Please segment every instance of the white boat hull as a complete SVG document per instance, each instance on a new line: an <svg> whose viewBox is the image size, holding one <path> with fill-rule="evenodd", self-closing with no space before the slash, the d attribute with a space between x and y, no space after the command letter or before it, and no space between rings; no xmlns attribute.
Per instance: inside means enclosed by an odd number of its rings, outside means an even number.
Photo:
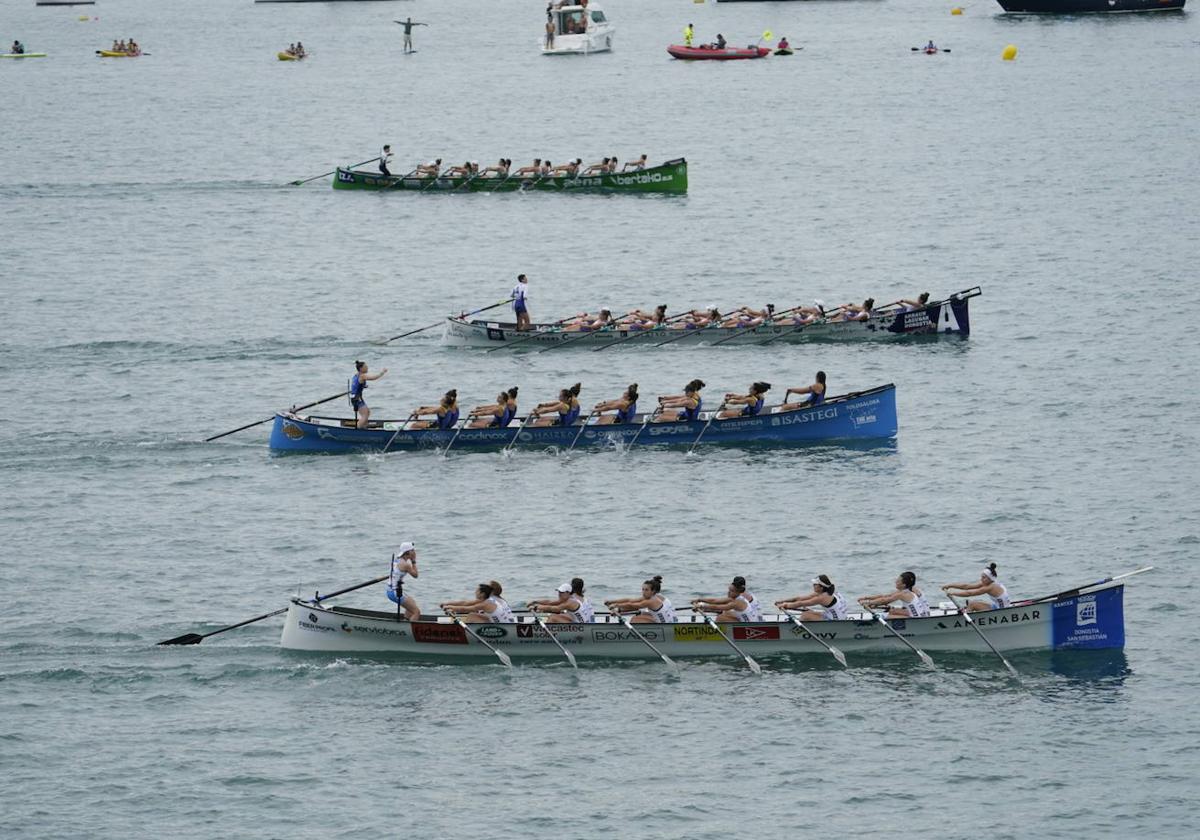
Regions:
<svg viewBox="0 0 1200 840"><path fill-rule="evenodd" d="M583 55L611 50L614 36L614 26L595 26L593 30L585 34L556 35L552 48L545 45L545 39L541 41L543 55Z"/></svg>
<svg viewBox="0 0 1200 840"><path fill-rule="evenodd" d="M285 649L332 653L385 654L435 660L495 659L487 647L445 616L412 623L398 620L394 613L324 606L293 599L286 616L280 644ZM1124 647L1123 584L1113 583L1073 597L974 614L975 620L995 648L1004 651ZM657 659L657 655L614 618L603 614L595 623L550 625L555 638L580 659L617 660ZM784 616L767 616L763 622L720 625L752 657L828 654L826 648ZM929 618L892 620L892 626L915 646L927 651L990 652L981 637L956 613L936 610ZM698 617L688 616L673 624L638 624L633 627L671 658L726 657L733 653L730 647ZM843 621L812 622L807 624L820 638L846 653L912 653L880 624L859 615ZM516 623L471 625L471 629L514 659L563 659L561 651L531 617L521 616Z"/></svg>

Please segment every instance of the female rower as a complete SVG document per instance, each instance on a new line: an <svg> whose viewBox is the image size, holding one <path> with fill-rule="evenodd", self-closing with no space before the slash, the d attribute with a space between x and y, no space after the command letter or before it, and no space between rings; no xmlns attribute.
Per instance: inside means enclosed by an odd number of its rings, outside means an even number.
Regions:
<svg viewBox="0 0 1200 840"><path fill-rule="evenodd" d="M516 618L507 602L501 597L502 587L499 582L494 580L477 585L475 600L445 602L439 606L448 614L461 616L466 623L515 623Z"/></svg>
<svg viewBox="0 0 1200 840"><path fill-rule="evenodd" d="M900 606L889 609L887 618L905 618L928 617L930 613L930 608L922 592L915 588L916 576L912 571L903 571L895 582L895 592L860 597L857 602L868 609L886 606L898 602Z"/></svg>
<svg viewBox="0 0 1200 840"><path fill-rule="evenodd" d="M666 320L667 305L663 304L656 307L652 313L637 309L622 318L617 324L630 330L641 330L650 329L662 325Z"/></svg>
<svg viewBox="0 0 1200 840"><path fill-rule="evenodd" d="M750 393L743 395L726 393L725 398L726 405L739 405L743 408L726 409L718 414L718 419L730 418L740 416L754 416L759 414L763 407L764 395L771 387L770 383L756 382L750 386Z"/></svg>
<svg viewBox="0 0 1200 840"><path fill-rule="evenodd" d="M930 292L922 292L919 296L917 300L902 299L900 303L902 307L901 312L906 312L924 309L930 296Z"/></svg>
<svg viewBox="0 0 1200 840"><path fill-rule="evenodd" d="M637 612L631 619L631 623L674 623L675 613L670 601L661 594L662 577L657 575L641 584L641 598L612 599L604 602L614 614Z"/></svg>
<svg viewBox="0 0 1200 840"><path fill-rule="evenodd" d="M851 303L844 304L841 308L842 310L841 321L867 321L874 313L874 298L867 298L861 306Z"/></svg>
<svg viewBox="0 0 1200 840"><path fill-rule="evenodd" d="M836 587L827 575L822 574L812 580L812 594L778 601L774 605L783 610L803 609L802 613L799 617L801 621L844 620L847 616L847 606L845 598L835 591Z"/></svg>
<svg viewBox="0 0 1200 840"><path fill-rule="evenodd" d="M409 430L421 430L434 428L445 430L453 428L459 419L459 409L457 403L457 389L451 389L444 394L439 404L431 406L420 406L413 412L413 416L418 417L430 415L436 415L435 420L419 420L408 426Z"/></svg>
<svg viewBox="0 0 1200 840"><path fill-rule="evenodd" d="M514 177L535 176L541 174L541 159L535 159L532 165L519 168L513 173Z"/></svg>
<svg viewBox="0 0 1200 840"><path fill-rule="evenodd" d="M609 308L601 308L598 315L594 317L588 317L588 313L584 313L565 327L564 331L589 332L599 330L614 325L614 320Z"/></svg>
<svg viewBox="0 0 1200 840"><path fill-rule="evenodd" d="M507 391L502 391L497 397L495 403L475 407L469 412L468 417L471 421L466 428L478 429L483 428L506 428L516 415L516 396L517 388L515 387Z"/></svg>
<svg viewBox="0 0 1200 840"><path fill-rule="evenodd" d="M716 306L710 306L702 310L692 310L684 314L681 320L677 321L671 325L671 329L681 329L688 330L705 328L714 322L719 323L722 316Z"/></svg>
<svg viewBox="0 0 1200 840"><path fill-rule="evenodd" d="M692 606L697 610L704 613L716 613L716 622L756 622L762 620L761 604L752 593L747 592L745 577L737 576L731 582L726 597L703 598L693 599Z"/></svg>
<svg viewBox="0 0 1200 840"><path fill-rule="evenodd" d="M1006 586L998 580L997 565L993 561L981 571L980 580L976 583L969 582L948 584L942 588L948 595L962 597L985 596L985 600L967 602L966 607L967 611L985 611L1010 607L1012 603Z"/></svg>
<svg viewBox="0 0 1200 840"><path fill-rule="evenodd" d="M564 583L557 588L557 597L555 601L530 601L527 605L531 612L546 612L551 614L546 619L547 623L590 623L594 621L594 607L584 595L584 582L582 578L575 577L568 583Z"/></svg>
<svg viewBox="0 0 1200 840"><path fill-rule="evenodd" d="M723 328L751 329L763 325L773 314L775 308L773 304L767 304L765 310L756 310L744 306L732 313L730 317L720 323Z"/></svg>
<svg viewBox="0 0 1200 840"><path fill-rule="evenodd" d="M596 420L597 425L623 424L632 423L636 415L638 394L638 385L634 382L626 389L621 398L602 402L596 404L593 410L596 413L614 411L616 414L601 414Z"/></svg>
<svg viewBox="0 0 1200 840"><path fill-rule="evenodd" d="M540 404L532 410L531 416L537 418L526 424L534 427L563 426L571 426L578 419L580 412L580 406L578 395L581 389L581 384L577 382L569 388L562 389L558 400ZM543 417L542 415L551 411L557 411L559 417Z"/></svg>
<svg viewBox="0 0 1200 840"><path fill-rule="evenodd" d="M387 373L389 369L383 368L378 374L369 374L367 363L355 360L356 372L348 383L348 395L351 406L357 418L356 426L360 429L367 428L370 412L363 395L369 381L377 380Z"/></svg>
<svg viewBox="0 0 1200 840"><path fill-rule="evenodd" d="M675 395L658 398L659 406L659 415L654 422L677 422L692 421L697 419L702 403L700 391L707 384L697 378L686 384L683 395Z"/></svg>
<svg viewBox="0 0 1200 840"><path fill-rule="evenodd" d="M415 579L419 577L415 544L411 542L404 542L392 556L387 593L387 598L397 605L397 612L402 608L408 621L417 621L420 616L420 610L412 596L404 593L403 588L404 577L410 576Z"/></svg>
<svg viewBox="0 0 1200 840"><path fill-rule="evenodd" d="M826 375L824 371L817 371L816 380L812 385L787 389L785 394L785 403L778 408L778 412L792 411L815 407L823 403L826 397ZM808 399L800 402L790 403L786 401L791 394L809 394Z"/></svg>
<svg viewBox="0 0 1200 840"><path fill-rule="evenodd" d="M626 163L622 168L622 172L633 170L634 171L639 171L645 169L647 165L647 155L643 154L637 159Z"/></svg>

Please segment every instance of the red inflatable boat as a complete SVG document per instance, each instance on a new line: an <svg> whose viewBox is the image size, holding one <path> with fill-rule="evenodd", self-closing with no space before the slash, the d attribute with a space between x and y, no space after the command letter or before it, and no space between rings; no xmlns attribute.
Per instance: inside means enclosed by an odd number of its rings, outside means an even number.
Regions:
<svg viewBox="0 0 1200 840"><path fill-rule="evenodd" d="M691 47L680 45L670 45L667 49L668 53L675 58L689 60L724 60L755 59L764 57L770 54L771 50L765 47L729 48L720 49L707 45Z"/></svg>

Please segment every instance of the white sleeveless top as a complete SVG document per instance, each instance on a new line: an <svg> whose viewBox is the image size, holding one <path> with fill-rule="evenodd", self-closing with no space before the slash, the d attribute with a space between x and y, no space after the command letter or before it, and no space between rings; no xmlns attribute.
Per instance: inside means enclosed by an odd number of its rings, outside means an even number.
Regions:
<svg viewBox="0 0 1200 840"><path fill-rule="evenodd" d="M747 607L744 611L730 608L739 622L757 622L762 620L762 615L759 602L752 593L746 592L739 597L747 603Z"/></svg>
<svg viewBox="0 0 1200 840"><path fill-rule="evenodd" d="M578 609L574 610L568 610L564 613L569 616L574 623L591 623L594 619L594 609L589 600L582 596L572 596L579 605Z"/></svg>
<svg viewBox="0 0 1200 840"><path fill-rule="evenodd" d="M659 623L675 623L675 613L672 605L668 598L664 596L660 596L662 603L661 607L656 610L648 608L643 608L641 612L652 616Z"/></svg>
<svg viewBox="0 0 1200 840"><path fill-rule="evenodd" d="M1005 586L997 580L993 582L1001 587L1002 591L1000 596L994 596L989 593L988 598L991 604L991 609L1001 609L1011 607L1011 598Z"/></svg>
<svg viewBox="0 0 1200 840"><path fill-rule="evenodd" d="M401 564L405 562L401 557L392 557L388 587L394 593L402 589L404 577L409 573L401 569Z"/></svg>
<svg viewBox="0 0 1200 840"><path fill-rule="evenodd" d="M823 620L844 620L847 615L847 607L846 602L842 595L835 593L832 596L834 600L830 605L822 608L823 614Z"/></svg>
<svg viewBox="0 0 1200 840"><path fill-rule="evenodd" d="M930 614L930 609L924 595L914 590L910 590L914 598L904 606L911 617L928 617Z"/></svg>
<svg viewBox="0 0 1200 840"><path fill-rule="evenodd" d="M486 600L496 607L491 613L481 613L493 623L515 623L516 619L510 607L505 600L497 596L492 596Z"/></svg>

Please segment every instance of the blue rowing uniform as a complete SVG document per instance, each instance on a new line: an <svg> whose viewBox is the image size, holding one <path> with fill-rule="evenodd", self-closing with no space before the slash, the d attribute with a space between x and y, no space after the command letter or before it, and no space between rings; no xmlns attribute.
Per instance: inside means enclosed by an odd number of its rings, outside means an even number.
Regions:
<svg viewBox="0 0 1200 840"><path fill-rule="evenodd" d="M441 430L446 430L454 427L459 418L459 410L457 407L444 413L437 418L437 428Z"/></svg>
<svg viewBox="0 0 1200 840"><path fill-rule="evenodd" d="M624 409L617 410L616 419L616 423L632 423L636 414L637 402L633 401Z"/></svg>
<svg viewBox="0 0 1200 840"><path fill-rule="evenodd" d="M353 410L357 411L361 407L365 405L365 400L363 397L363 392L367 387L367 382L356 373L349 381L348 388L348 392L349 400Z"/></svg>
<svg viewBox="0 0 1200 840"><path fill-rule="evenodd" d="M515 412L510 405L507 404L501 415L497 418L495 418L492 425L497 428L506 428L512 420Z"/></svg>
<svg viewBox="0 0 1200 840"><path fill-rule="evenodd" d="M822 404L825 400L825 390L818 394L815 391L810 393L810 395L806 405L811 406L816 406Z"/></svg>
<svg viewBox="0 0 1200 840"><path fill-rule="evenodd" d="M755 403L746 405L742 412L742 416L754 416L759 414L764 404L764 397L759 396Z"/></svg>
<svg viewBox="0 0 1200 840"><path fill-rule="evenodd" d="M697 396L696 399L696 405L692 408L683 408L682 411L681 420L686 421L692 421L696 420L702 405L702 399Z"/></svg>
<svg viewBox="0 0 1200 840"><path fill-rule="evenodd" d="M570 426L578 419L580 412L580 407L577 403L569 409L566 413L559 411L559 426Z"/></svg>

